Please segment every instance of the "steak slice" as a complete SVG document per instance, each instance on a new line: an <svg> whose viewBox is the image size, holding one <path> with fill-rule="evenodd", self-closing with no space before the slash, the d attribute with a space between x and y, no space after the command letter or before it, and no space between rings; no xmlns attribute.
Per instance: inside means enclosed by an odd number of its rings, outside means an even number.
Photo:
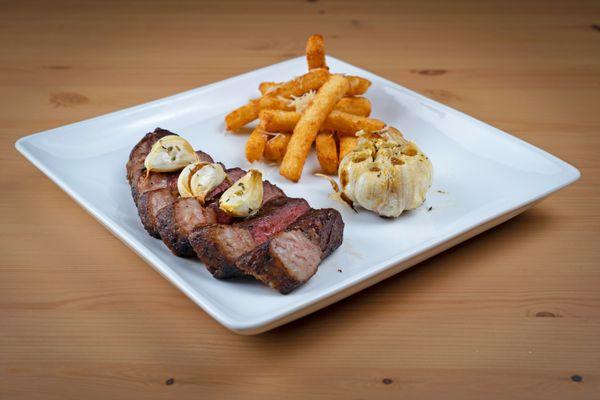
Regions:
<svg viewBox="0 0 600 400"><path fill-rule="evenodd" d="M319 263L328 256L342 244L344 224L339 212L334 209L320 209L309 211L290 225L284 231L275 235L268 241L239 257L235 265L238 270L246 274L251 275L283 294L287 294L310 279L316 273Z"/></svg>
<svg viewBox="0 0 600 400"><path fill-rule="evenodd" d="M262 205L266 204L272 200L279 197L286 197L286 196L282 189L273 184L266 180L263 183L263 198Z"/></svg>
<svg viewBox="0 0 600 400"><path fill-rule="evenodd" d="M214 277L225 278L243 275L235 266L237 259L243 254L251 250L262 243L266 242L270 237L283 230L311 208L305 200L283 197L276 197L264 205L254 217L231 225L216 224L196 229L190 234L188 238L199 259L203 262Z"/></svg>
<svg viewBox="0 0 600 400"><path fill-rule="evenodd" d="M153 144L164 136L175 135L174 133L157 127L153 132L147 133L133 148L130 153L129 159L126 165L127 179L130 184L137 180L138 176L141 175L144 168L144 162L146 157L149 153Z"/></svg>
<svg viewBox="0 0 600 400"><path fill-rule="evenodd" d="M176 190L177 184L177 180L181 171L180 170L172 172L152 172L146 177L146 169L142 167L141 173L135 179L131 185L132 195L136 206L141 196L148 191L169 187L174 187ZM211 156L201 151L197 151L196 153L200 161L212 163L213 161Z"/></svg>
<svg viewBox="0 0 600 400"><path fill-rule="evenodd" d="M150 173L146 178L144 169L144 173L138 176L136 185L131 185L132 193L142 224L149 234L154 237L160 238L160 234L156 224L156 218L158 213L163 207L172 203L178 196L177 182L180 171L164 173ZM207 162L212 162L212 158L204 152L198 151L197 153L200 160Z"/></svg>
<svg viewBox="0 0 600 400"><path fill-rule="evenodd" d="M214 188L205 198L205 203L208 204L212 203L218 200L223 193L236 181L243 177L248 172L240 168L232 168L226 170L228 180L224 180L221 184ZM277 186L265 180L263 183L263 199L262 204L264 205L273 198L285 196L285 193Z"/></svg>
<svg viewBox="0 0 600 400"><path fill-rule="evenodd" d="M234 168L226 171L228 178L230 178L230 182L223 181L228 185L218 191L213 190L210 194L212 203L204 207L196 200L185 199L179 198L160 210L157 216L155 226L160 237L174 254L178 256L187 257L195 255L188 239L190 232L195 228L217 223L228 225L241 220L227 214L220 209L218 204L218 200L223 192L231 185L233 181L238 179L247 172L238 168ZM284 196L283 191L274 185L265 181L263 184L263 205L274 198ZM193 206L195 211L184 213L177 211L181 204L185 204L188 208ZM185 222L180 219L185 217Z"/></svg>
<svg viewBox="0 0 600 400"><path fill-rule="evenodd" d="M156 226L163 241L167 246L175 255L183 257L190 257L196 255L188 240L188 236L194 229L199 227L217 223L217 214L213 208L204 208L196 198L178 198L164 207L158 213L156 219Z"/></svg>
<svg viewBox="0 0 600 400"><path fill-rule="evenodd" d="M178 197L171 187L152 190L145 193L141 196L138 202L138 213L142 223L147 232L152 236L160 239L160 233L157 224L157 217L160 210L174 201Z"/></svg>
<svg viewBox="0 0 600 400"><path fill-rule="evenodd" d="M213 202L219 199L222 193L228 189L233 183L245 175L246 171L240 168L232 168L225 171L228 179L226 179L222 182L205 196L205 203L208 204Z"/></svg>

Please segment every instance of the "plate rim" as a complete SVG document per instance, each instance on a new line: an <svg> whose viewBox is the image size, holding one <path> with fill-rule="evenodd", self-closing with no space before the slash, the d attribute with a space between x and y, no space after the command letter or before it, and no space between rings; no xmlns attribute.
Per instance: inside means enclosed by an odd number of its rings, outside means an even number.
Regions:
<svg viewBox="0 0 600 400"><path fill-rule="evenodd" d="M221 324L234 332L244 334L256 334L269 330L320 309L392 276L440 252L436 250L480 227L491 224L486 230L494 226L493 222L520 209L522 211L551 194L577 181L581 175L580 171L572 165L540 148L459 110L450 107L370 71L331 56L326 56L331 60L353 67L386 84L406 92L420 100L489 130L497 136L504 137L514 144L534 152L562 168L554 177L555 181L535 196L514 203L498 211L500 205L484 218L444 233L442 237L427 240L401 254L371 265L366 269L348 279L334 284L318 292L313 296L301 302L292 304L258 317L237 318L214 306L213 301L194 290L185 280L169 270L168 266L150 251L147 247L121 227L103 215L101 211L89 203L27 148L28 142L40 135L46 135L56 130L104 119L163 105L230 82L305 59L301 56L265 66L212 83L140 104L21 137L15 143L15 147L21 154L123 243L137 254L160 274L180 290L192 301ZM430 254L411 265L411 260L423 254ZM449 246L449 248L482 232L478 232ZM375 279L382 275L381 279Z"/></svg>

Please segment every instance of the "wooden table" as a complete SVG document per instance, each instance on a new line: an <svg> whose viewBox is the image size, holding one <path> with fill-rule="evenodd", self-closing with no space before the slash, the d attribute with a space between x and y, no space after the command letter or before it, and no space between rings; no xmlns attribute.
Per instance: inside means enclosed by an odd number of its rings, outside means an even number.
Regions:
<svg viewBox="0 0 600 400"><path fill-rule="evenodd" d="M78 1L14 2L0 4L0 140L2 145L0 214L2 225L0 268L0 399L258 398L435 399L531 398L584 399L600 393L600 209L598 205L600 178L600 8L598 2L517 3L513 5L475 2L391 3L312 1L204 4L192 2L94 1L82 6ZM365 68L490 123L571 162L583 172L581 180L513 220L333 306L271 332L253 337L238 336L221 327L129 250L14 150L13 143L22 136L172 94L302 54L307 35L322 32L330 54Z"/></svg>

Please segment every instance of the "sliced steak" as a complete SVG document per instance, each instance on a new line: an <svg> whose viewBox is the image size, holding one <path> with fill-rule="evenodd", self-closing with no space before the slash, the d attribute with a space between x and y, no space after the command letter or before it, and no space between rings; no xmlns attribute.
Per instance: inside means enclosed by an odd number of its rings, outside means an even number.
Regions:
<svg viewBox="0 0 600 400"><path fill-rule="evenodd" d="M214 202L210 204L207 207L211 209L215 212L218 224L223 224L228 225L232 224L237 221L239 221L239 219L228 214L219 208L219 206L218 202Z"/></svg>
<svg viewBox="0 0 600 400"><path fill-rule="evenodd" d="M167 246L175 255L183 257L190 257L196 255L188 240L188 236L194 229L199 227L217 223L217 214L213 208L203 207L197 199L193 198L179 198L164 207L158 213L156 219L156 226L163 241Z"/></svg>
<svg viewBox="0 0 600 400"><path fill-rule="evenodd" d="M178 173L172 172L168 173L151 173L147 176L144 174L138 176L137 181L131 187L133 200L139 210L141 199L146 193L160 189L166 189L177 190L177 185Z"/></svg>
<svg viewBox="0 0 600 400"><path fill-rule="evenodd" d="M234 168L226 171L230 182L223 181L226 186L210 193L210 198L206 207L202 207L197 200L183 199L180 198L167 204L171 205L161 209L157 216L157 221L154 225L160 237L175 255L185 257L196 255L189 243L188 236L192 229L216 223L228 225L241 220L228 215L219 208L218 201L221 195L233 182L246 173L245 171L238 168ZM263 204L277 197L285 196L282 190L268 182L263 182ZM195 212L188 212L187 214L177 213L178 208L184 203L187 207L194 207ZM185 214L185 225L180 219Z"/></svg>
<svg viewBox="0 0 600 400"><path fill-rule="evenodd" d="M222 193L228 189L233 183L245 175L246 171L240 168L232 168L225 171L228 179L226 179L205 196L205 203L209 204L219 199Z"/></svg>
<svg viewBox="0 0 600 400"><path fill-rule="evenodd" d="M217 224L196 229L190 234L188 238L199 259L204 263L211 274L218 278L224 278L243 275L235 266L237 259L243 254L251 250L262 243L266 242L270 237L283 230L311 208L304 199L296 199L284 197L278 197L266 203L254 217L231 225Z"/></svg>
<svg viewBox="0 0 600 400"><path fill-rule="evenodd" d="M280 197L284 197L286 196L282 189L273 184L266 180L263 183L263 198L262 205L265 205L273 199Z"/></svg>
<svg viewBox="0 0 600 400"><path fill-rule="evenodd" d="M232 168L226 170L227 177L228 179L224 181L210 192L205 198L205 203L208 204L212 203L218 200L223 193L236 181L243 177L248 172L240 168ZM278 187L268 181L263 181L263 205L265 204L273 198L285 196L284 192Z"/></svg>
<svg viewBox="0 0 600 400"><path fill-rule="evenodd" d="M131 185L132 195L135 203L138 209L139 216L144 227L151 236L159 238L161 237L156 225L156 217L161 208L172 203L178 196L177 182L180 171L164 173L151 173L146 177L144 169L142 174L138 176L136 183ZM198 151L197 154L201 161L212 162L212 158L204 152Z"/></svg>
<svg viewBox="0 0 600 400"><path fill-rule="evenodd" d="M344 223L339 212L333 209L320 209L309 211L286 228L284 232L276 234L268 241L239 257L235 265L238 270L246 274L251 275L283 294L287 294L297 287L304 283L314 275L320 262L341 245L343 238Z"/></svg>
<svg viewBox="0 0 600 400"><path fill-rule="evenodd" d="M160 210L174 201L177 197L177 193L171 188L167 187L146 192L141 196L138 202L138 213L142 223L147 232L152 236L156 238L161 238L157 225L157 216Z"/></svg>
<svg viewBox="0 0 600 400"><path fill-rule="evenodd" d="M152 190L170 187L176 188L177 184L177 179L181 171L167 172L162 173L158 172L152 172L146 176L146 170L144 167L141 172L137 177L131 187L134 203L138 203L140 198L144 193ZM213 163L213 160L211 156L201 151L196 152L200 161Z"/></svg>
<svg viewBox="0 0 600 400"><path fill-rule="evenodd" d="M153 132L147 133L134 147L130 153L129 159L126 165L127 177L130 184L137 180L138 176L141 175L144 168L144 162L146 157L149 153L153 144L161 138L170 135L175 135L174 133L157 127Z"/></svg>

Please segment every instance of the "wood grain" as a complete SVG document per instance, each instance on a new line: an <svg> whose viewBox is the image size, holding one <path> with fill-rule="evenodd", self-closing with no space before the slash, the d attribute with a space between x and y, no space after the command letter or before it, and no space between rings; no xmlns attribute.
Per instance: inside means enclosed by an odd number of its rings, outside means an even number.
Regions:
<svg viewBox="0 0 600 400"><path fill-rule="evenodd" d="M0 141L3 151L0 161L2 239L0 265L0 399L273 398L534 399L591 399L600 392L600 224L600 162L597 153L600 146L600 5L596 2L366 2L300 1L286 2L88 1L3 1L0 8ZM323 33L329 54L370 70L510 132L576 165L582 172L582 180L515 219L331 307L263 335L249 338L232 334L213 321L97 223L12 148L18 137L159 98L302 54L306 37L315 32Z"/></svg>

